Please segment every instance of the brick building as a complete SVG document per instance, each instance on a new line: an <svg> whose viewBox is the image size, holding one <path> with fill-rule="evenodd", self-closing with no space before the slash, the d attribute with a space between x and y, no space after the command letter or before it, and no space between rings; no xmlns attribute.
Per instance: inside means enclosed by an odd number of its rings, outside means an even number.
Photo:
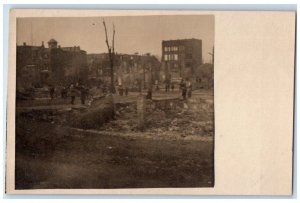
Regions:
<svg viewBox="0 0 300 203"><path fill-rule="evenodd" d="M155 56L148 54L143 55L135 54L116 54L114 60L114 76L115 82L119 85L124 85L133 87L138 85L138 83L142 83L146 87L150 84L154 84L155 80L159 80L160 76L160 67L161 63L159 61ZM105 82L110 82L110 63L109 58L107 53L103 53L99 54L88 54L88 64L91 78L97 78Z"/></svg>
<svg viewBox="0 0 300 203"><path fill-rule="evenodd" d="M177 82L184 78L184 79L188 78L192 80L194 79L194 74L197 70L197 69L202 63L202 41L198 39L180 39L178 40L174 40L162 41L162 76L164 81Z"/></svg>
<svg viewBox="0 0 300 203"><path fill-rule="evenodd" d="M87 63L86 52L82 50L78 46L70 47L62 47L58 46L58 42L52 38L48 43L48 48L45 47L43 41L41 46L28 45L24 42L23 45L17 45L17 88L21 88L38 87L46 86L51 84L56 85L65 85L70 83L79 81L86 82L88 78L88 72Z"/></svg>

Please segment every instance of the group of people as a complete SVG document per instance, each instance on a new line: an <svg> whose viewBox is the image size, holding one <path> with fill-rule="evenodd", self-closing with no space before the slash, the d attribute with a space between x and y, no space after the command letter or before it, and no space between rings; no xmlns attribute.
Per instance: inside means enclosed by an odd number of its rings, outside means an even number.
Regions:
<svg viewBox="0 0 300 203"><path fill-rule="evenodd" d="M85 101L86 99L89 95L89 88L88 88L83 85L78 85L74 86L72 83L70 86L70 88L71 104L73 105L75 101L76 96L77 96L79 92L80 94L81 104L85 104Z"/></svg>
<svg viewBox="0 0 300 203"><path fill-rule="evenodd" d="M82 84L75 84L77 85L71 84L68 88L64 86L62 87L60 91L61 97L62 99L66 99L68 96L68 92L71 99L71 103L72 105L76 103L75 102L76 96L80 95L81 103L81 104L85 104L85 101L86 99L89 95L89 88ZM53 100L55 95L56 90L55 86L51 85L49 88L49 92L51 100Z"/></svg>
<svg viewBox="0 0 300 203"><path fill-rule="evenodd" d="M124 96L128 96L129 90L127 86L124 87L123 85L119 85L118 90L119 95L121 96L126 95Z"/></svg>
<svg viewBox="0 0 300 203"><path fill-rule="evenodd" d="M187 98L191 98L192 94L192 84L187 78L185 81L183 78L179 84L179 88L182 94L182 98L185 100ZM170 91L170 87L173 92L175 88L175 84L173 83L166 83L165 87L165 91L167 92ZM152 99L152 87L151 85L148 89L146 98L148 99ZM155 90L159 90L158 85L159 84L155 84Z"/></svg>
<svg viewBox="0 0 300 203"><path fill-rule="evenodd" d="M175 87L174 83L169 84L171 83L166 83L165 88L166 93L167 92L170 91L170 87L173 92L175 88Z"/></svg>
<svg viewBox="0 0 300 203"><path fill-rule="evenodd" d="M61 87L60 94L61 94L61 98L66 99L69 95L71 99L70 103L73 104L71 105L75 104L76 97L80 95L81 104L85 104L86 99L88 98L90 94L89 92L89 88L84 85L85 84L80 84L76 83L75 85L73 84L67 87L65 86ZM181 90L182 95L182 99L191 98L192 94L192 84L188 79L186 80L182 79L179 85L179 89ZM116 88L117 90L119 95L122 96L124 95L127 96L129 92L129 90L127 86L120 85ZM56 96L56 89L53 85L49 87L49 91L51 100L53 100L54 96L55 94ZM174 91L175 87L174 83L166 83L166 88L165 90L166 92L171 90ZM152 86L148 88L146 99L152 99ZM110 88L106 85L102 85L102 90L104 94L108 92ZM158 84L155 84L155 89L158 90Z"/></svg>
<svg viewBox="0 0 300 203"><path fill-rule="evenodd" d="M186 81L182 79L180 83L180 89L182 93L182 97L184 100L188 97L189 98L191 98L192 94L192 83L188 80Z"/></svg>

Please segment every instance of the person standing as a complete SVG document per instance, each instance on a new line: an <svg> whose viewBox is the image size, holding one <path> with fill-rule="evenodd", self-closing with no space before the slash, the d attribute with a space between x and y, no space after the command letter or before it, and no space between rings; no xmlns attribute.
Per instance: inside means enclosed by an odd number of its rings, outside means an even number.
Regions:
<svg viewBox="0 0 300 203"><path fill-rule="evenodd" d="M180 85L180 87L182 91L182 96L185 101L186 98L187 89L185 81L182 79Z"/></svg>
<svg viewBox="0 0 300 203"><path fill-rule="evenodd" d="M148 89L146 99L148 99L152 100L152 86L150 85Z"/></svg>
<svg viewBox="0 0 300 203"><path fill-rule="evenodd" d="M65 86L63 86L61 92L61 98L66 98L67 96L67 90Z"/></svg>
<svg viewBox="0 0 300 203"><path fill-rule="evenodd" d="M188 79L187 86L187 92L188 98L191 98L192 94L192 85L190 81Z"/></svg>
<svg viewBox="0 0 300 203"><path fill-rule="evenodd" d="M83 85L80 90L81 96L81 104L84 105L85 103L85 102L87 91L84 85Z"/></svg>
<svg viewBox="0 0 300 203"><path fill-rule="evenodd" d="M55 87L54 86L50 86L50 90L49 91L51 100L53 100L55 91Z"/></svg>
<svg viewBox="0 0 300 203"><path fill-rule="evenodd" d="M182 92L183 99L185 100L186 99L187 89L185 84L184 84Z"/></svg>
<svg viewBox="0 0 300 203"><path fill-rule="evenodd" d="M123 96L123 86L121 84L118 89L120 97L121 96Z"/></svg>
<svg viewBox="0 0 300 203"><path fill-rule="evenodd" d="M158 80L155 80L155 90L158 91L159 91Z"/></svg>
<svg viewBox="0 0 300 203"><path fill-rule="evenodd" d="M128 88L129 87L125 86L125 96L128 96Z"/></svg>
<svg viewBox="0 0 300 203"><path fill-rule="evenodd" d="M76 95L76 90L73 84L71 84L70 89L71 103L73 106L75 101Z"/></svg>

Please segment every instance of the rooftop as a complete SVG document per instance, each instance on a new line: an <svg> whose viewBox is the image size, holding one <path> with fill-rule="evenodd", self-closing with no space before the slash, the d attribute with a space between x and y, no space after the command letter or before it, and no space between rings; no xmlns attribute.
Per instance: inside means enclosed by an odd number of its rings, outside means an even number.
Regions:
<svg viewBox="0 0 300 203"><path fill-rule="evenodd" d="M56 40L52 38L52 39L49 40L48 43L57 43L57 41Z"/></svg>

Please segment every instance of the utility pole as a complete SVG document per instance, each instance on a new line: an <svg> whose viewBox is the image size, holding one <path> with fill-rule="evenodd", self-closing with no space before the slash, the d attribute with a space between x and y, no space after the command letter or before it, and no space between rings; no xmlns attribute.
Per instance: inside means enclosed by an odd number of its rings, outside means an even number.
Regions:
<svg viewBox="0 0 300 203"><path fill-rule="evenodd" d="M212 63L214 66L214 45L213 48L212 53L209 52L208 54L212 56Z"/></svg>
<svg viewBox="0 0 300 203"><path fill-rule="evenodd" d="M34 46L33 39L32 25L32 21L31 23L30 26L30 34L31 46Z"/></svg>
<svg viewBox="0 0 300 203"><path fill-rule="evenodd" d="M113 31L112 46L110 46L108 41L107 30L106 25L104 20L103 19L103 24L105 29L106 43L108 50L109 57L110 63L110 74L111 78L110 91L111 93L115 93L114 80L114 60L115 52L114 45L115 31L115 27L113 24Z"/></svg>

